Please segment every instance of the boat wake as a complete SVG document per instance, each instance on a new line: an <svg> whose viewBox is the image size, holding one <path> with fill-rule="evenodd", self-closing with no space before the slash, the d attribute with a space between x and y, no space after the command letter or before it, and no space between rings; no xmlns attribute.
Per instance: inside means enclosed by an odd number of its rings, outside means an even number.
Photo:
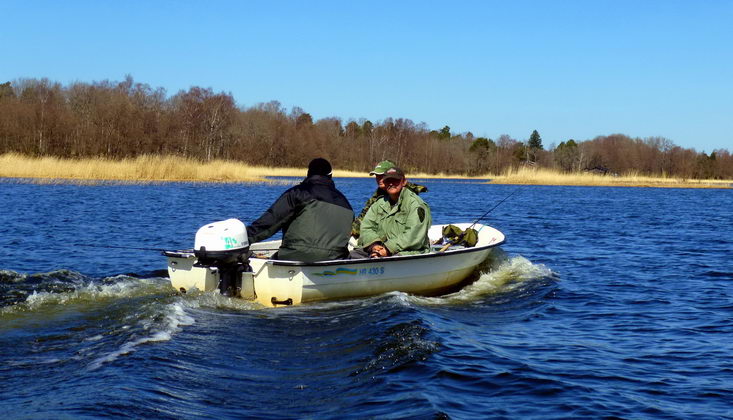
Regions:
<svg viewBox="0 0 733 420"><path fill-rule="evenodd" d="M264 307L254 302L222 296L217 292L198 292L180 294L171 289L169 279L162 277L139 278L132 275L120 275L94 279L70 270L59 270L51 272L30 275L6 271L0 272L0 291L3 297L0 308L0 328L10 340L30 329L41 328L51 331L58 328L69 332L53 337L34 358L12 357L7 362L14 366L72 361L88 372L101 369L119 359L140 351L150 344L169 341L186 326L195 324L197 317L206 320L213 314L261 311ZM554 279L555 274L545 266L532 263L522 256L509 257L500 252L488 259L474 276L475 280L457 292L439 297L423 297L394 292L375 297L321 303L295 308L283 308L266 312L275 317L292 315L301 311L311 312L337 308L349 309L379 306L385 301L401 306L467 305L501 296L513 296L515 291L543 279ZM437 343L427 338L422 330L411 328L409 336L414 338L408 348L389 346L364 367L365 371L399 367L407 360L422 360L435 351ZM401 329L399 336L406 336Z"/></svg>
<svg viewBox="0 0 733 420"><path fill-rule="evenodd" d="M229 297L220 294L218 289L210 292L193 291L181 296L183 303L187 308L196 309L216 309L238 311L260 310L266 307L256 302L248 300Z"/></svg>
<svg viewBox="0 0 733 420"><path fill-rule="evenodd" d="M535 264L521 256L508 257L504 254L499 257L489 258L486 263L482 265L478 272L478 278L458 291L450 294L437 297L425 297L404 294L408 302L420 305L450 305L470 303L483 300L488 297L512 292L525 287L530 283L540 280L556 278L556 274L544 265Z"/></svg>
<svg viewBox="0 0 733 420"><path fill-rule="evenodd" d="M302 309L333 309L344 307L378 305L386 299L393 303L403 306L465 305L483 301L500 296L509 296L516 292L531 288L541 282L550 281L554 283L557 279L557 274L547 267L541 264L535 264L521 256L510 257L498 248L478 268L471 281L465 286L456 292L435 297L427 297L396 291L377 296L336 301L311 303L303 305Z"/></svg>
<svg viewBox="0 0 733 420"><path fill-rule="evenodd" d="M47 311L65 305L78 305L106 303L113 299L143 296L158 293L171 294L169 280L162 278L155 278L143 279L123 275L94 279L70 270L59 270L51 272L29 275L7 271L3 271L0 285L4 296L0 310L0 316L38 311Z"/></svg>
<svg viewBox="0 0 733 420"><path fill-rule="evenodd" d="M401 322L387 328L377 337L373 338L373 355L365 362L364 366L352 372L349 376L357 376L365 373L370 374L383 371L397 371L415 362L427 360L434 353L440 351L440 342L433 336L433 332L427 323L419 318L411 321Z"/></svg>
<svg viewBox="0 0 733 420"><path fill-rule="evenodd" d="M74 361L87 370L94 370L138 349L142 345L153 342L167 341L184 326L193 324L196 320L187 313L187 303L172 290L168 279L160 277L138 278L127 275L120 275L96 279L68 270L63 270L29 275L5 270L0 275L0 287L5 297L0 308L0 328L9 340L15 336L23 337L28 330L51 331L65 331L45 340L43 345L35 345L35 358L28 358L24 355L12 358L6 362L14 366L23 366L29 363L63 363Z"/></svg>
<svg viewBox="0 0 733 420"><path fill-rule="evenodd" d="M180 331L182 326L192 325L195 321L193 317L189 316L179 302L176 302L156 308L157 313L153 316L138 317L137 324L134 329L138 332L129 335L127 340L118 348L109 352L105 352L100 356L96 357L88 366L88 370L95 370L101 367L103 364L112 362L121 356L129 354L137 350L138 347L147 343L169 341L175 332Z"/></svg>

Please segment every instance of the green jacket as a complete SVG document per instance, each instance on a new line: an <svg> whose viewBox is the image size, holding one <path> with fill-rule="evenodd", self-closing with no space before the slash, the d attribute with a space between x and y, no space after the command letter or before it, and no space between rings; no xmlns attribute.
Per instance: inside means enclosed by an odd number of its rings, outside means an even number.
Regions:
<svg viewBox="0 0 733 420"><path fill-rule="evenodd" d="M353 211L346 197L336 189L334 182L329 177L314 175L307 178L301 183L285 191L262 216L247 226L249 242L254 243L267 239L281 229L283 233L282 242L277 254L277 259L309 262L347 258L348 254L349 228L353 219Z"/></svg>
<svg viewBox="0 0 733 420"><path fill-rule="evenodd" d="M358 246L364 248L376 242L382 242L389 250L391 254L407 255L425 253L431 250L427 233L432 223L430 208L419 196L408 188L404 188L401 193L398 202L392 206L387 195L378 200L370 207L361 223L361 234L358 241Z"/></svg>
<svg viewBox="0 0 733 420"><path fill-rule="evenodd" d="M379 188L377 188L374 194L368 199L359 215L353 220L351 234L355 238L359 238L361 221L365 216L370 207L381 198L385 196L387 193ZM420 194L428 191L427 187L409 182L408 182L405 187L417 194Z"/></svg>

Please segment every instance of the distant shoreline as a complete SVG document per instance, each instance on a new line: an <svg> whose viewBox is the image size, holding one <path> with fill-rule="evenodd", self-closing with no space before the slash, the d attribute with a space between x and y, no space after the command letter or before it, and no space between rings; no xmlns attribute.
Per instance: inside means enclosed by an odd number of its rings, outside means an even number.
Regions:
<svg viewBox="0 0 733 420"><path fill-rule="evenodd" d="M564 186L587 186L620 187L666 188L733 189L733 180L708 180L686 179L667 177L652 177L632 173L617 176L597 174L585 172L565 173L545 169L522 168L518 170L493 177L490 183L495 184L529 185Z"/></svg>
<svg viewBox="0 0 733 420"><path fill-rule="evenodd" d="M306 168L274 168L253 166L231 161L214 161L205 163L179 157L163 156L144 156L116 161L102 158L92 159L63 159L52 157L35 158L16 154L2 154L0 158L0 178L30 179L37 183L67 183L84 184L125 183L205 182L216 183L260 183L279 182L269 177L305 177ZM705 188L728 189L733 188L733 180L695 180L665 177L652 177L630 174L619 176L603 175L580 172L567 174L545 169L522 168L502 174L486 174L479 176L409 173L407 178L422 179L485 180L491 184L526 185L646 187L665 188ZM369 173L334 169L333 177L338 178L367 178Z"/></svg>

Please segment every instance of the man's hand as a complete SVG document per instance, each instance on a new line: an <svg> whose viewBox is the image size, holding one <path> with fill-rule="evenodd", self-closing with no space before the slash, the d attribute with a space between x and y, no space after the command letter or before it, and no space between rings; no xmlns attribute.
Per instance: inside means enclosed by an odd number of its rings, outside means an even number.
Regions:
<svg viewBox="0 0 733 420"><path fill-rule="evenodd" d="M373 245L370 248L369 255L370 253L370 258L379 258L386 257L390 255L389 250L383 245L378 243Z"/></svg>

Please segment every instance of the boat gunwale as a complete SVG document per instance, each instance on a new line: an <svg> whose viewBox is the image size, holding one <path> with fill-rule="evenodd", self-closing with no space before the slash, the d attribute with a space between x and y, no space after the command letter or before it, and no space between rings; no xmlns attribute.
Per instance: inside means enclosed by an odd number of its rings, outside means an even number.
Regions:
<svg viewBox="0 0 733 420"><path fill-rule="evenodd" d="M376 259L372 258L346 259L309 262L299 261L277 260L268 259L263 262L266 264L280 266L323 266L342 265L346 264L351 265L370 264L388 261L404 261L414 259L419 259L432 258L465 253L475 252L499 246L505 243L507 239L502 240L488 245L427 253L410 255L399 255ZM194 255L192 250L166 251L162 251L162 254L167 257L180 258L187 258Z"/></svg>
<svg viewBox="0 0 733 420"><path fill-rule="evenodd" d="M422 254L406 255L399 255L381 258L371 258L349 259L333 260L310 262L279 260L268 260L264 263L279 266L321 266L362 264L377 263L387 261L403 261L413 259L419 259L432 258L465 253L475 252L495 247L504 244L505 239L496 243L477 247L457 249L439 252L431 252Z"/></svg>

